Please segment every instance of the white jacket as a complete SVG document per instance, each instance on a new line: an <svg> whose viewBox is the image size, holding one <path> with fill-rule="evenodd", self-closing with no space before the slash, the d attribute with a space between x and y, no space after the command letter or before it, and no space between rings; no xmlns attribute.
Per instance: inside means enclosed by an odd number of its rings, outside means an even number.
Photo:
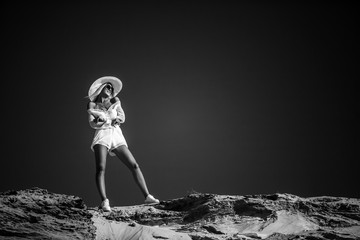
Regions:
<svg viewBox="0 0 360 240"><path fill-rule="evenodd" d="M89 117L89 123L92 128L97 129L105 129L111 128L115 127L111 125L112 121L116 119L119 119L121 123L125 123L125 114L121 106L121 105L120 101L118 101L113 104L106 110L99 108L101 107L97 105L92 109L88 109ZM103 122L102 124L100 123Z"/></svg>

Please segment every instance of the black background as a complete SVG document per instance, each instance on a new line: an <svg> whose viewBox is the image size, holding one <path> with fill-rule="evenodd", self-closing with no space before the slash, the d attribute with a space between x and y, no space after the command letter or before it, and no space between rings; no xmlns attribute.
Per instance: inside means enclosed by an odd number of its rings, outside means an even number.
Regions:
<svg viewBox="0 0 360 240"><path fill-rule="evenodd" d="M303 196L331 195L336 196L360 197L356 184L359 172L357 167L359 142L357 89L356 85L358 62L355 17L355 7L348 4L328 4L322 5L273 2L242 2L237 4L224 2L214 3L202 2L190 3L104 4L17 4L2 6L2 88L2 153L0 183L0 191L38 186L56 192L80 196L92 207L100 202L94 179L94 157L90 147L93 131L88 125L86 109L88 88L96 78L106 75L118 76L123 82L124 88L119 95L127 118L122 128L131 150L142 169L152 194L161 199L181 197L192 191L226 194L251 194L285 192ZM142 203L143 199L128 170L118 159L109 157L107 167L107 192L112 205L126 205Z"/></svg>

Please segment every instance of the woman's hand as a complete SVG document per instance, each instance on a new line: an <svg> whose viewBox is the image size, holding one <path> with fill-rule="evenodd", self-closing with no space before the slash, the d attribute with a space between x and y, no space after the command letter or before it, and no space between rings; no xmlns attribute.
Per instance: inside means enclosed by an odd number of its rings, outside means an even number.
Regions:
<svg viewBox="0 0 360 240"><path fill-rule="evenodd" d="M120 126L121 121L119 120L121 119L114 119L111 124L111 125L115 127L116 125Z"/></svg>
<svg viewBox="0 0 360 240"><path fill-rule="evenodd" d="M96 123L104 123L106 120L101 117L98 117L95 119Z"/></svg>

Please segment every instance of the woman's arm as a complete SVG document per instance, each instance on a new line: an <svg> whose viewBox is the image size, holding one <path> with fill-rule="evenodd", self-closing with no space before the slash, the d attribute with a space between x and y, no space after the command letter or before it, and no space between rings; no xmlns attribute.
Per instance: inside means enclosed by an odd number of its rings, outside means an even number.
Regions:
<svg viewBox="0 0 360 240"><path fill-rule="evenodd" d="M87 107L89 115L88 118L89 123L92 128L97 129L101 128L101 126L107 121L100 116L96 116L90 112L95 108L96 104L93 102L89 102Z"/></svg>
<svg viewBox="0 0 360 240"><path fill-rule="evenodd" d="M118 97L113 98L115 99L115 102L119 102L118 103L116 107L117 115L116 119L120 120L120 123L124 123L125 121L125 114L121 106L121 103Z"/></svg>

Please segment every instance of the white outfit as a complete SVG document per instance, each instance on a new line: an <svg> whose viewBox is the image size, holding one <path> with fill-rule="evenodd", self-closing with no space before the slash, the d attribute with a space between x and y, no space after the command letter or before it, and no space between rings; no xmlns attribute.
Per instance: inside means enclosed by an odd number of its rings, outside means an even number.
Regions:
<svg viewBox="0 0 360 240"><path fill-rule="evenodd" d="M95 144L100 144L106 146L111 156L116 155L111 151L118 147L123 145L127 146L127 143L119 126L118 125L114 126L111 126L112 120L119 119L121 123L125 122L125 115L121 105L120 101L118 101L113 104L107 109L98 104L92 109L88 109L89 116L89 120L90 126L96 130L91 147L92 151ZM100 125L94 122L104 122Z"/></svg>

